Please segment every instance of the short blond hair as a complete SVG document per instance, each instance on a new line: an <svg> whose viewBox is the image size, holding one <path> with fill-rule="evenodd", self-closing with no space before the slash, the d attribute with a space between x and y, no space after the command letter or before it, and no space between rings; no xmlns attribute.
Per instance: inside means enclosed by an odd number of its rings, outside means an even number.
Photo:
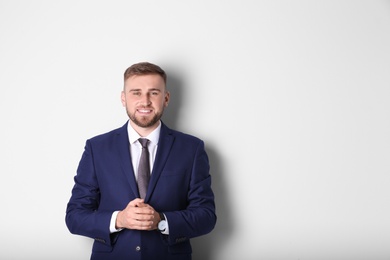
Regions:
<svg viewBox="0 0 390 260"><path fill-rule="evenodd" d="M167 76L164 70L162 69L157 65L147 62L141 62L132 65L124 71L124 79L125 81L129 78L133 76L156 74L161 76L163 78L165 85L167 80Z"/></svg>

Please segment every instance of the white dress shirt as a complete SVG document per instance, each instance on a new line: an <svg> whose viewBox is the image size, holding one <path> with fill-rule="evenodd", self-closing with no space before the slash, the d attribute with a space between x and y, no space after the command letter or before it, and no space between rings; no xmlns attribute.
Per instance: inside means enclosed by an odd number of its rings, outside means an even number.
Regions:
<svg viewBox="0 0 390 260"><path fill-rule="evenodd" d="M134 130L129 121L127 131L128 129L128 135L130 147L130 151L133 168L136 181L138 178L138 166L142 151L142 147L138 139L142 137ZM156 155L160 133L161 127L161 121L157 128L147 136L141 138L146 138L150 141L148 145L150 165L150 174L152 174L154 162ZM115 227L117 215L120 211L115 211L112 215L110 225L110 232L112 233L117 232L122 230ZM169 234L168 224L167 227L163 234ZM168 222L166 218L167 223Z"/></svg>

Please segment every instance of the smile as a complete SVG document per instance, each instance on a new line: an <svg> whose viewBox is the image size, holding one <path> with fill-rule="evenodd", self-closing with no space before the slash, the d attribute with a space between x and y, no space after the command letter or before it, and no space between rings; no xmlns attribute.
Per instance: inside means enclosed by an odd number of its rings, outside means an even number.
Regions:
<svg viewBox="0 0 390 260"><path fill-rule="evenodd" d="M150 113L153 111L149 109L138 109L137 111L140 113Z"/></svg>

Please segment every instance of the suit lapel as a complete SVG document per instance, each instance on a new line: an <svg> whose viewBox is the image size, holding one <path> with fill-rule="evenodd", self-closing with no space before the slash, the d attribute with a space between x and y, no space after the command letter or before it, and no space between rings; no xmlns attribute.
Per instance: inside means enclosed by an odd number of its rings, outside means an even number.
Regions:
<svg viewBox="0 0 390 260"><path fill-rule="evenodd" d="M171 130L162 123L159 140L157 152L152 172L145 200L147 202L151 196L159 179L166 162L174 140L174 137Z"/></svg>
<svg viewBox="0 0 390 260"><path fill-rule="evenodd" d="M139 194L137 185L131 160L130 149L127 128L127 124L129 123L126 123L123 127L119 129L119 132L117 136L117 146L121 163L122 170L126 177L130 185L132 191L135 197L139 197Z"/></svg>

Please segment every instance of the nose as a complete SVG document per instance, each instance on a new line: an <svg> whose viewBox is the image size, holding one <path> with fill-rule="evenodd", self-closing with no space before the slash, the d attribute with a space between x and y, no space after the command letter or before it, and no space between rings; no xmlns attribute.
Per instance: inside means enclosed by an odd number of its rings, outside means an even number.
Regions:
<svg viewBox="0 0 390 260"><path fill-rule="evenodd" d="M142 96L141 100L141 104L145 106L147 106L151 104L150 95L148 94L146 94Z"/></svg>

